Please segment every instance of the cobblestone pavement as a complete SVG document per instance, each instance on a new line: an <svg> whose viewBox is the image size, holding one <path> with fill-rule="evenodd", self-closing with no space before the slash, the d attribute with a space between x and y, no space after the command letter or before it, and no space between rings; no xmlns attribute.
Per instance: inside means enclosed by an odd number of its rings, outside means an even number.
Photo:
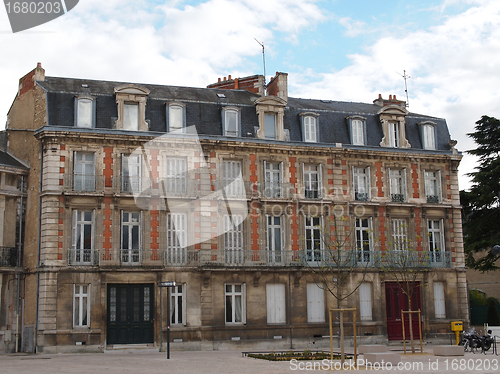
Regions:
<svg viewBox="0 0 500 374"><path fill-rule="evenodd" d="M123 350L104 353L86 354L24 355L6 355L0 356L0 374L17 373L41 374L50 373L123 374L132 373L136 374L165 373L194 374L198 373L209 374L236 373L241 374L275 374L296 372L309 373L314 369L311 361L283 362L272 362L244 357L238 351L212 351L172 352L171 357L168 361L165 353L135 350ZM373 368L373 372L384 373L500 373L500 356L467 353L462 357L436 357L429 352L423 354L411 355L401 355L400 367ZM316 371L324 371L328 367L319 361L316 365ZM370 370L363 369L358 372L365 372ZM340 373L348 373L343 371L334 370Z"/></svg>

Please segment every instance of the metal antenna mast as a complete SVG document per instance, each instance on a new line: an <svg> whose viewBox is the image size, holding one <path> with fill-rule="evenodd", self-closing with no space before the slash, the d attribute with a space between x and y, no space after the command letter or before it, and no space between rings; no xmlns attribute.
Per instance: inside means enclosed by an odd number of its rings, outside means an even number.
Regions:
<svg viewBox="0 0 500 374"><path fill-rule="evenodd" d="M407 85L407 79L408 79L412 78L408 75L407 75L405 70L404 69L404 74L402 75L399 73L397 74L401 75L404 79L405 83L405 91L407 100L406 103L406 107L409 107L409 99Z"/></svg>
<svg viewBox="0 0 500 374"><path fill-rule="evenodd" d="M262 48L263 60L264 78L264 91L265 93L266 83L266 73L265 56L265 48L264 43L262 43L255 38L254 38L257 42Z"/></svg>

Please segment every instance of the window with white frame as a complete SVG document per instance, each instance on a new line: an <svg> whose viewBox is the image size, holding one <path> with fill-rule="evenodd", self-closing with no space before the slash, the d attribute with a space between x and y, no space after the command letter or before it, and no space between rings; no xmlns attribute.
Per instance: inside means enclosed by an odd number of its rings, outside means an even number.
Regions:
<svg viewBox="0 0 500 374"><path fill-rule="evenodd" d="M167 213L167 234L166 232L167 245L166 260L168 264L182 264L187 263L187 217L185 213Z"/></svg>
<svg viewBox="0 0 500 374"><path fill-rule="evenodd" d="M185 106L178 104L171 104L167 106L168 110L168 132L178 131L182 131L185 127Z"/></svg>
<svg viewBox="0 0 500 374"><path fill-rule="evenodd" d="M307 319L309 323L321 322L325 322L325 291L316 284L314 283L307 283Z"/></svg>
<svg viewBox="0 0 500 374"><path fill-rule="evenodd" d="M370 167L353 167L353 184L354 196L355 200L360 201L366 201L370 200Z"/></svg>
<svg viewBox="0 0 500 374"><path fill-rule="evenodd" d="M446 318L445 302L444 283L442 282L433 282L434 294L435 319L441 319Z"/></svg>
<svg viewBox="0 0 500 374"><path fill-rule="evenodd" d="M422 130L423 148L425 149L434 150L436 149L435 134L435 129L434 125L426 124L422 126Z"/></svg>
<svg viewBox="0 0 500 374"><path fill-rule="evenodd" d="M408 225L406 219L392 219L392 238L393 242L394 250L399 251L408 250Z"/></svg>
<svg viewBox="0 0 500 374"><path fill-rule="evenodd" d="M90 192L95 191L96 187L95 166L95 156L93 152L78 152L80 151L74 153L73 189L76 191L85 191Z"/></svg>
<svg viewBox="0 0 500 374"><path fill-rule="evenodd" d="M318 133L317 128L317 120L315 117L311 116L304 116L303 121L304 141L307 142L314 142L314 143L318 141L317 136Z"/></svg>
<svg viewBox="0 0 500 374"><path fill-rule="evenodd" d="M312 165L304 164L303 167L304 192L305 199L316 199L321 198L322 180L322 165Z"/></svg>
<svg viewBox="0 0 500 374"><path fill-rule="evenodd" d="M321 237L322 233L323 216L305 216L305 241L306 257L306 261L311 262L320 262L323 258L323 241Z"/></svg>
<svg viewBox="0 0 500 374"><path fill-rule="evenodd" d="M267 324L282 324L286 323L286 312L285 289L285 284L266 284L267 316Z"/></svg>
<svg viewBox="0 0 500 374"><path fill-rule="evenodd" d="M186 195L187 191L187 162L185 158L166 158L166 177L164 182L165 192L168 195Z"/></svg>
<svg viewBox="0 0 500 374"><path fill-rule="evenodd" d="M360 307L360 317L361 321L370 321L373 319L372 312L372 299L371 284L366 282L362 282L359 287Z"/></svg>
<svg viewBox="0 0 500 374"><path fill-rule="evenodd" d="M372 218L356 218L355 221L356 246L357 256L357 261L361 263L369 263L371 260L371 252L373 249L372 222Z"/></svg>
<svg viewBox="0 0 500 374"><path fill-rule="evenodd" d="M428 239L429 251L431 263L441 263L444 259L444 235L442 225L442 220L428 220Z"/></svg>
<svg viewBox="0 0 500 374"><path fill-rule="evenodd" d="M282 163L278 162L279 163L268 162L264 161L265 177L264 196L270 198L279 198L283 197L282 169Z"/></svg>
<svg viewBox="0 0 500 374"><path fill-rule="evenodd" d="M268 139L276 139L277 134L276 123L276 114L270 113L265 113L264 118L264 124L265 138Z"/></svg>
<svg viewBox="0 0 500 374"><path fill-rule="evenodd" d="M392 202L406 202L406 169L389 169L389 174L390 196Z"/></svg>
<svg viewBox="0 0 500 374"><path fill-rule="evenodd" d="M90 327L90 284L78 285L74 284L73 310L73 327Z"/></svg>
<svg viewBox="0 0 500 374"><path fill-rule="evenodd" d="M365 123L363 120L357 119L352 119L351 122L351 130L352 144L355 145L365 145Z"/></svg>
<svg viewBox="0 0 500 374"><path fill-rule="evenodd" d="M233 215L224 215L223 219L224 223L224 242L225 262L228 264L241 264L244 262L243 229L243 215L231 214Z"/></svg>
<svg viewBox="0 0 500 374"><path fill-rule="evenodd" d="M187 321L186 320L186 283L179 285L179 284L171 288L171 325L186 325Z"/></svg>
<svg viewBox="0 0 500 374"><path fill-rule="evenodd" d="M438 204L441 200L441 176L439 171L424 171L425 188L425 192L426 198L427 203L433 203Z"/></svg>
<svg viewBox="0 0 500 374"><path fill-rule="evenodd" d="M141 262L141 220L141 212L131 212L121 211L121 260L122 264L137 264Z"/></svg>
<svg viewBox="0 0 500 374"><path fill-rule="evenodd" d="M277 264L282 263L283 259L285 243L284 228L284 222L283 216L266 215L266 222L267 244L267 260L268 264Z"/></svg>
<svg viewBox="0 0 500 374"><path fill-rule="evenodd" d="M226 196L231 198L238 197L245 197L245 192L243 179L242 172L242 162L237 160L224 160L222 164L222 183L224 187L224 192Z"/></svg>
<svg viewBox="0 0 500 374"><path fill-rule="evenodd" d="M231 137L236 137L240 135L240 114L239 110L230 108L223 108L223 121L224 135Z"/></svg>
<svg viewBox="0 0 500 374"><path fill-rule="evenodd" d="M390 147L399 148L400 144L400 128L399 130L400 122L391 121L388 123L389 137L389 145Z"/></svg>
<svg viewBox="0 0 500 374"><path fill-rule="evenodd" d="M91 128L95 126L95 106L94 99L89 97L77 97L75 100L75 117L76 127Z"/></svg>
<svg viewBox="0 0 500 374"><path fill-rule="evenodd" d="M94 244L95 212L91 211L73 210L72 245L72 249L70 253L70 260L71 264L90 265L95 262L94 253Z"/></svg>
<svg viewBox="0 0 500 374"><path fill-rule="evenodd" d="M225 320L226 324L242 324L246 323L246 305L245 284L225 284Z"/></svg>
<svg viewBox="0 0 500 374"><path fill-rule="evenodd" d="M132 192L137 193L141 192L142 186L142 167L141 169L142 161L142 156L139 154L122 154L122 173L121 188L121 192Z"/></svg>
<svg viewBox="0 0 500 374"><path fill-rule="evenodd" d="M139 103L126 103L125 101L123 108L123 130L137 131L139 128Z"/></svg>

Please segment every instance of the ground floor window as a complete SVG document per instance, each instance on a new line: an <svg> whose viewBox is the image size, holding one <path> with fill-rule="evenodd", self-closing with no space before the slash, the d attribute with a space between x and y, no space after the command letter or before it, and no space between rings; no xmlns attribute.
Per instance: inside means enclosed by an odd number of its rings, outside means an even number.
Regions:
<svg viewBox="0 0 500 374"><path fill-rule="evenodd" d="M444 286L443 282L435 282L433 283L434 291L434 298L435 314L435 318L438 319L442 318L446 318L445 305L445 301Z"/></svg>
<svg viewBox="0 0 500 374"><path fill-rule="evenodd" d="M172 288L171 293L171 324L186 325L186 284L181 284L183 285L178 285Z"/></svg>
<svg viewBox="0 0 500 374"><path fill-rule="evenodd" d="M362 283L359 288L360 304L360 317L361 321L371 321L373 317L372 316L372 305L371 284L369 283Z"/></svg>
<svg viewBox="0 0 500 374"><path fill-rule="evenodd" d="M76 285L75 283L74 288L73 311L73 327L86 327L90 326L90 298L89 300L90 292L90 285Z"/></svg>
<svg viewBox="0 0 500 374"><path fill-rule="evenodd" d="M286 313L285 290L285 284L267 284L266 287L267 314L267 324L281 324L286 323Z"/></svg>
<svg viewBox="0 0 500 374"><path fill-rule="evenodd" d="M307 312L308 322L325 322L325 303L324 290L314 283L310 283L312 284L307 284Z"/></svg>
<svg viewBox="0 0 500 374"><path fill-rule="evenodd" d="M226 324L246 323L245 290L245 284L225 284L225 311L226 319L225 317Z"/></svg>

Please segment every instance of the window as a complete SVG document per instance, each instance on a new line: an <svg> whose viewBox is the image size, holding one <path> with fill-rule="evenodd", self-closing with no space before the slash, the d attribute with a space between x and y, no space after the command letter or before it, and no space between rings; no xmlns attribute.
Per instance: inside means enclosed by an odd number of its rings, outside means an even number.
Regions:
<svg viewBox="0 0 500 374"><path fill-rule="evenodd" d="M320 262L323 258L323 242L321 238L321 233L322 225L323 221L321 216L305 216L305 230L306 252L306 261L311 262Z"/></svg>
<svg viewBox="0 0 500 374"><path fill-rule="evenodd" d="M267 313L267 324L282 324L286 323L286 313L285 290L285 284L267 284L266 287Z"/></svg>
<svg viewBox="0 0 500 374"><path fill-rule="evenodd" d="M355 145L365 145L365 123L363 120L357 119L352 119L351 122L351 132L352 144Z"/></svg>
<svg viewBox="0 0 500 374"><path fill-rule="evenodd" d="M90 327L90 285L86 284L87 285L74 285L73 311L73 327Z"/></svg>
<svg viewBox="0 0 500 374"><path fill-rule="evenodd" d="M391 202L406 202L406 169L401 169L397 170L389 169L389 176L390 192Z"/></svg>
<svg viewBox="0 0 500 374"><path fill-rule="evenodd" d="M73 217L72 240L72 250L70 256L70 260L71 264L89 265L94 263L94 226L95 216L94 211L87 211L73 210Z"/></svg>
<svg viewBox="0 0 500 374"><path fill-rule="evenodd" d="M139 103L124 103L123 112L123 130L137 131L139 128Z"/></svg>
<svg viewBox="0 0 500 374"><path fill-rule="evenodd" d="M90 192L95 191L96 187L94 153L88 152L74 152L74 183L73 187L75 191L85 191Z"/></svg>
<svg viewBox="0 0 500 374"><path fill-rule="evenodd" d="M389 147L399 148L400 146L400 139L399 122L396 122L392 121L388 123L389 134Z"/></svg>
<svg viewBox="0 0 500 374"><path fill-rule="evenodd" d="M264 117L265 133L265 138L268 139L276 139L277 132L276 131L276 115L274 114L270 114L266 113Z"/></svg>
<svg viewBox="0 0 500 374"><path fill-rule="evenodd" d="M243 239L243 216L239 215L224 215L224 240L225 262L228 264L240 264L244 262Z"/></svg>
<svg viewBox="0 0 500 374"><path fill-rule="evenodd" d="M439 171L424 171L425 187L425 191L426 199L427 203L433 203L437 204L441 201L440 196L441 198L441 176Z"/></svg>
<svg viewBox="0 0 500 374"><path fill-rule="evenodd" d="M356 245L357 257L357 262L366 264L370 263L371 259L371 252L373 247L372 230L372 222L371 218L356 218L355 221Z"/></svg>
<svg viewBox="0 0 500 374"><path fill-rule="evenodd" d="M130 192L137 193L141 192L142 187L141 182L142 171L141 170L142 158L140 154L138 155L136 154L128 155L122 154L122 175L121 192Z"/></svg>
<svg viewBox="0 0 500 374"><path fill-rule="evenodd" d="M245 284L225 284L225 309L226 319L225 317L226 324L242 324L246 323L246 307Z"/></svg>
<svg viewBox="0 0 500 374"><path fill-rule="evenodd" d="M305 116L303 119L304 137L304 141L307 142L317 142L317 132L318 134L317 127L317 121L315 117L309 116Z"/></svg>
<svg viewBox="0 0 500 374"><path fill-rule="evenodd" d="M439 263L443 262L444 250L444 242L442 226L442 220L428 220L428 240L430 255L430 259L431 263Z"/></svg>
<svg viewBox="0 0 500 374"><path fill-rule="evenodd" d="M168 158L166 161L166 169L165 192L169 195L186 195L187 191L187 170L186 159L182 158Z"/></svg>
<svg viewBox="0 0 500 374"><path fill-rule="evenodd" d="M435 129L434 125L426 124L428 125L422 125L422 130L423 148L425 149L434 150L436 149L435 138Z"/></svg>
<svg viewBox="0 0 500 374"><path fill-rule="evenodd" d="M284 232L283 225L284 224L282 216L276 216L266 215L267 243L267 260L268 264L277 264L282 263L283 259L284 242L285 242Z"/></svg>
<svg viewBox="0 0 500 374"><path fill-rule="evenodd" d="M392 219L392 235L394 250L400 251L408 249L408 244L407 229L408 227L406 219Z"/></svg>
<svg viewBox="0 0 500 374"><path fill-rule="evenodd" d="M354 199L358 201L368 201L370 198L370 168L368 167L365 168L353 167L353 181Z"/></svg>
<svg viewBox="0 0 500 374"><path fill-rule="evenodd" d="M434 294L435 317L437 319L446 318L445 304L444 283L442 282L433 282Z"/></svg>
<svg viewBox="0 0 500 374"><path fill-rule="evenodd" d="M235 109L225 108L223 111L223 123L224 135L230 137L236 137L240 135L240 118L239 111Z"/></svg>
<svg viewBox="0 0 500 374"><path fill-rule="evenodd" d="M141 212L128 212L122 211L121 214L121 260L122 264L137 264L141 262L141 244L142 240L141 235Z"/></svg>
<svg viewBox="0 0 500 374"><path fill-rule="evenodd" d="M171 325L186 325L187 321L186 320L186 284L174 286L171 290Z"/></svg>
<svg viewBox="0 0 500 374"><path fill-rule="evenodd" d="M325 322L325 297L324 290L320 288L317 284L313 283L309 283L307 286L307 318L308 322L312 323L319 322Z"/></svg>
<svg viewBox="0 0 500 374"><path fill-rule="evenodd" d="M236 197L245 197L245 192L242 174L242 165L241 161L228 161L224 160L222 166L222 181L224 188L224 192L226 196L231 198Z"/></svg>
<svg viewBox="0 0 500 374"><path fill-rule="evenodd" d="M373 319L372 314L372 303L371 288L371 284L365 282L360 285L359 289L360 305L360 317L361 321L370 321Z"/></svg>
<svg viewBox="0 0 500 374"><path fill-rule="evenodd" d="M184 106L175 104L168 105L168 132L177 131L182 131L185 127Z"/></svg>
<svg viewBox="0 0 500 374"><path fill-rule="evenodd" d="M321 173L322 169L321 165L303 165L304 190L304 195L306 199L316 199L321 198L321 190L322 184L321 182L322 178Z"/></svg>
<svg viewBox="0 0 500 374"><path fill-rule="evenodd" d="M182 264L187 263L187 216L183 213L167 213L167 250L166 255L168 264Z"/></svg>
<svg viewBox="0 0 500 374"><path fill-rule="evenodd" d="M264 196L270 198L279 198L283 197L282 172L282 163L276 163L264 162L265 176L265 183Z"/></svg>
<svg viewBox="0 0 500 374"><path fill-rule="evenodd" d="M89 97L90 98L84 97L77 97L75 100L75 116L76 126L84 128L90 128L94 127L95 120L94 99Z"/></svg>

